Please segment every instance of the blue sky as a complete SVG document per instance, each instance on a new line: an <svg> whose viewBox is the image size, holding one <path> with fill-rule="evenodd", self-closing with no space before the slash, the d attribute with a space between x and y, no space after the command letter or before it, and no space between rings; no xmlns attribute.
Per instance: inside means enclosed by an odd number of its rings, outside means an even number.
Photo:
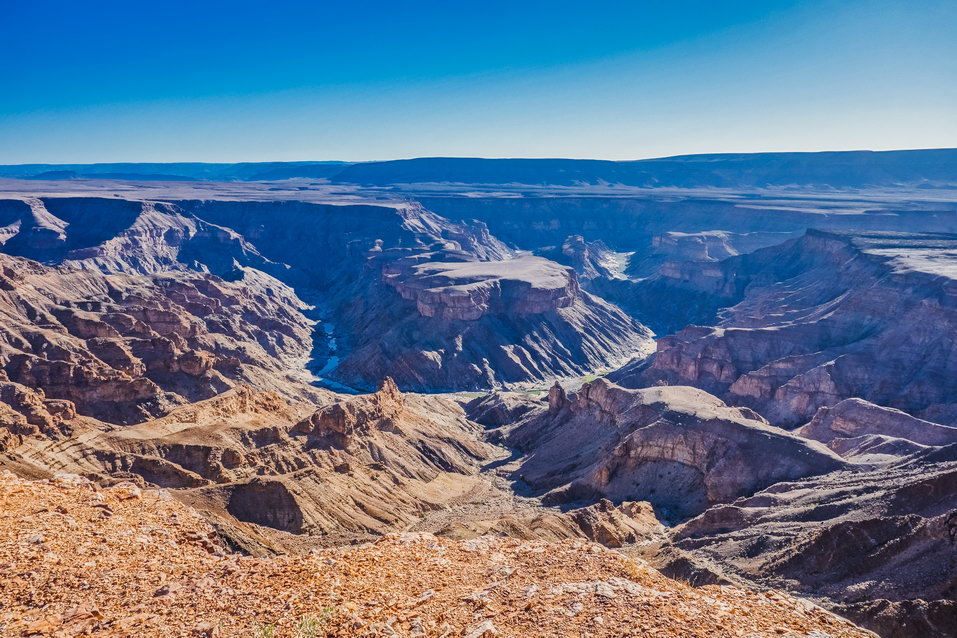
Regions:
<svg viewBox="0 0 957 638"><path fill-rule="evenodd" d="M552 2L283 1L259 2L205 0L150 2L2 0L0 88L0 163L138 161L364 160L424 156L643 158L683 153L957 147L957 3L952 0L836 0Z"/></svg>

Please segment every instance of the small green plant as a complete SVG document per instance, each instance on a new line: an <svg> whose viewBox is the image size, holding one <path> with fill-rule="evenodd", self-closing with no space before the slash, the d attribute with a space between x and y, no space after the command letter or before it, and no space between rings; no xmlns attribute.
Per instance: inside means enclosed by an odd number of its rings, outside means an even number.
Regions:
<svg viewBox="0 0 957 638"><path fill-rule="evenodd" d="M644 573L640 566L630 557L626 557L624 561L624 566L627 577L633 581L639 581Z"/></svg>
<svg viewBox="0 0 957 638"><path fill-rule="evenodd" d="M305 615L300 618L296 627L296 638L317 638L321 635L319 633L321 628L324 623L314 616Z"/></svg>
<svg viewBox="0 0 957 638"><path fill-rule="evenodd" d="M318 616L305 615L300 618L297 624L295 638L319 638L325 635L322 629L336 612L336 608L332 605L323 609Z"/></svg>
<svg viewBox="0 0 957 638"><path fill-rule="evenodd" d="M254 629L253 638L275 638L276 634L276 626L273 624L258 624Z"/></svg>

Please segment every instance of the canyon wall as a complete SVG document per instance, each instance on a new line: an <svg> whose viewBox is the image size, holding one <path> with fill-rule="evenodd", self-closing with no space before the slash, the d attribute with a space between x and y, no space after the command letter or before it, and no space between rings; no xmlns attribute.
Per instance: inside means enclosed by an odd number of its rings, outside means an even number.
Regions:
<svg viewBox="0 0 957 638"><path fill-rule="evenodd" d="M242 381L262 387L295 394L296 376L288 374L308 356L309 321L300 313L302 304L290 289L260 273L260 278L241 286L203 273L170 273L162 275L107 275L66 266L49 268L27 259L0 255L0 370L6 380L38 390L48 398L73 402L78 413L116 423L138 422L165 412L175 405L210 397Z"/></svg>
<svg viewBox="0 0 957 638"><path fill-rule="evenodd" d="M673 291L677 299L695 295L714 310L724 307L714 327L692 326L659 340L656 355L642 371L615 377L627 385L640 387L657 383L688 384L708 390L734 404L752 407L778 425L795 426L809 421L818 409L853 397L946 421L956 401L948 381L957 370L957 344L952 337L957 326L957 281L952 264L957 257L957 237L951 235L878 233L840 234L810 231L799 239L713 264L688 264L673 271L665 270L648 285L660 295Z"/></svg>
<svg viewBox="0 0 957 638"><path fill-rule="evenodd" d="M615 367L651 348L649 331L616 308L581 291L575 273L548 260L520 254L497 240L481 222L451 222L413 203L390 206L339 206L290 201L129 201L118 198L44 198L0 201L0 238L4 252L98 273L199 273L290 298L297 321L313 328L289 336L298 340L298 349L311 353L312 368L359 389L373 388L384 376L392 376L403 388L421 390L481 389L512 382L537 381ZM299 376L308 377L304 355Z"/></svg>

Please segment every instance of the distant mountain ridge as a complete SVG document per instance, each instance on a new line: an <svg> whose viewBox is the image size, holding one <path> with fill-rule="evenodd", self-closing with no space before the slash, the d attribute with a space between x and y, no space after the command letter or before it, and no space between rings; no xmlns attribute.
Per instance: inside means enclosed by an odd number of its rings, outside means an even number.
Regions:
<svg viewBox="0 0 957 638"><path fill-rule="evenodd" d="M835 151L803 153L701 154L629 161L582 159L499 159L438 157L353 163L345 162L274 162L225 164L198 163L25 164L0 166L0 177L40 179L85 179L263 181L297 178L327 179L335 183L375 186L434 183L501 185L565 186L615 184L647 188L752 188L797 186L848 189L871 187L907 187L936 188L957 187L957 148L889 151Z"/></svg>
<svg viewBox="0 0 957 638"><path fill-rule="evenodd" d="M502 159L426 158L355 164L346 167L332 179L336 182L375 185L440 182L471 184L523 184L536 185L619 184L639 187L714 188L749 188L771 186L821 186L837 188L912 185L944 186L957 184L957 149L905 151L853 151L810 153L776 153L697 155L630 161L547 159Z"/></svg>
<svg viewBox="0 0 957 638"><path fill-rule="evenodd" d="M205 163L201 162L166 163L107 163L85 164L32 164L0 165L0 177L35 179L113 179L178 181L185 180L238 181L253 181L275 179L286 179L290 177L320 177L325 170L333 173L350 164L346 162L328 161L304 161L294 162Z"/></svg>

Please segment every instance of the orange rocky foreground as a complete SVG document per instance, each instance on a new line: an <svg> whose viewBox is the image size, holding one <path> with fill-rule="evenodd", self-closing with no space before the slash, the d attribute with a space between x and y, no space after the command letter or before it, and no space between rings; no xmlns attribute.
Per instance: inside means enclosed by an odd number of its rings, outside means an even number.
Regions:
<svg viewBox="0 0 957 638"><path fill-rule="evenodd" d="M141 490L127 483L106 490L70 474L48 481L28 481L0 473L0 636L241 636L245 637L394 636L681 636L686 637L763 636L816 638L874 636L820 609L785 595L714 586L693 588L665 577L644 564L597 545L579 541L553 543L484 537L460 543L424 534L398 534L369 545L318 551L304 557L249 558L225 552L202 517L161 490Z"/></svg>

